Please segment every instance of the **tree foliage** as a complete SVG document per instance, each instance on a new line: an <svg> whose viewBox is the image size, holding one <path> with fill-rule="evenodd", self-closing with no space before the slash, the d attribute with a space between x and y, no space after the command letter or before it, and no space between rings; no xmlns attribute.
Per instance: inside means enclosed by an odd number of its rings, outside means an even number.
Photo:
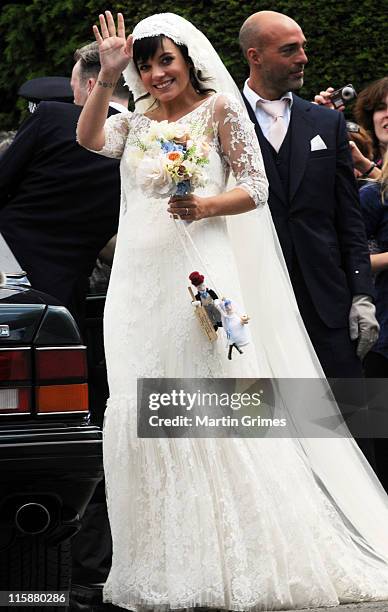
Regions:
<svg viewBox="0 0 388 612"><path fill-rule="evenodd" d="M0 92L2 103L0 111L0 129L9 129L18 125L25 114L26 103L17 97L18 88L28 79L48 75L70 75L73 62L73 53L76 48L92 40L91 26L98 21L98 13L108 7L113 12L122 11L125 17L128 30L142 18L155 12L173 11L187 18L206 34L220 54L238 84L242 85L247 73L247 68L238 45L238 32L245 18L255 11L267 9L279 11L289 15L301 25L308 40L309 63L306 69L306 85L300 94L308 99L327 85L338 87L351 81L357 90L375 79L386 75L387 69L384 10L372 0L353 1L349 0L277 0L270 1L204 0L189 2L185 0L151 2L141 1L131 3L120 0L111 0L106 5L98 0L28 0L4 5L0 18Z"/></svg>

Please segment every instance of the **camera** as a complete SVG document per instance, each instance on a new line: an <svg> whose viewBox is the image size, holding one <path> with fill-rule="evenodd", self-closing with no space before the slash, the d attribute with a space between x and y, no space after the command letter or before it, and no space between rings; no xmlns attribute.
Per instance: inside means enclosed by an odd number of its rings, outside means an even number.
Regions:
<svg viewBox="0 0 388 612"><path fill-rule="evenodd" d="M348 84L336 90L330 94L330 99L336 109L348 103L357 97L357 94L352 84Z"/></svg>

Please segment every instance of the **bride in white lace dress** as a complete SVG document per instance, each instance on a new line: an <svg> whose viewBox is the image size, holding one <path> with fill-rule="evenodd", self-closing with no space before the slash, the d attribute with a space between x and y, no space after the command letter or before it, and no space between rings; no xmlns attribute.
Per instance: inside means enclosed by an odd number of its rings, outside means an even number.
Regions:
<svg viewBox="0 0 388 612"><path fill-rule="evenodd" d="M104 455L109 514L113 539L113 564L104 592L106 601L130 610L162 611L200 607L230 610L276 610L314 606L334 606L340 602L388 599L388 576L386 522L388 515L385 498L352 440L326 440L304 445L292 439L143 439L136 436L136 382L138 377L200 377L321 376L321 371L301 324L266 204L267 186L261 155L252 126L238 100L229 94L235 87L211 45L192 25L174 14L157 15L140 22L126 42L122 15L118 17L118 34L110 12L94 30L100 46L102 71L81 116L77 137L83 145L104 155L121 158L122 200L118 238L105 315L105 343L110 392L105 422ZM186 288L191 265L179 239L171 213L193 222L186 227L218 288L241 303L244 299L237 264L225 217L245 212L256 232L254 242L266 261L259 261L259 278L252 277L253 262L245 258L245 267L250 269L250 283L260 325L254 342L230 362L222 339L212 345L198 329ZM152 123L164 120L196 126L208 141L210 151L207 187L179 201L152 200L139 188L128 148L135 135L146 135ZM119 114L104 120L112 86L124 68L129 85L148 111ZM330 469L331 455L348 471L343 483ZM228 173L234 174L235 186L227 190ZM213 81L200 80L206 70Z"/></svg>

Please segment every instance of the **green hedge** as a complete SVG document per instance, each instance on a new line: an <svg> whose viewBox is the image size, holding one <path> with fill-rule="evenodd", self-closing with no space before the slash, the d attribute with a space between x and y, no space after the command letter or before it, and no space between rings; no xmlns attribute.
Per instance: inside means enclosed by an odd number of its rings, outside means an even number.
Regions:
<svg viewBox="0 0 388 612"><path fill-rule="evenodd" d="M245 18L255 11L266 9L276 10L288 14L301 25L308 40L309 63L306 72L306 83L301 94L308 99L322 88L330 84L339 86L351 81L357 90L373 80L387 74L385 17L382 5L371 0L354 1L346 0L274 0L270 2L227 0L212 0L189 2L183 0L152 2L125 2L113 0L106 4L98 0L31 0L5 4L0 17L0 93L2 103L0 110L0 129L9 129L18 125L26 112L26 102L17 98L17 90L24 81L33 77L49 75L69 75L73 64L72 57L75 48L92 40L91 25L97 22L98 13L107 8L114 12L121 11L125 16L128 30L142 18L155 12L173 11L189 19L209 37L240 86L248 73L237 42L238 31Z"/></svg>

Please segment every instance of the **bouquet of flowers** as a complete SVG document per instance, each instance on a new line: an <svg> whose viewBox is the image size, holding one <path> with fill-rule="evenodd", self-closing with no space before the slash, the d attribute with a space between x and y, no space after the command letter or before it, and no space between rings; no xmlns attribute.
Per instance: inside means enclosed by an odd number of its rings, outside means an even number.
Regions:
<svg viewBox="0 0 388 612"><path fill-rule="evenodd" d="M136 182L140 186L147 196L154 198L165 198L176 194L183 195L205 185L206 179L204 168L208 162L209 146L204 136L199 134L195 125L186 125L163 121L161 122L152 122L146 135L141 139L136 136L130 144L129 151L130 160L136 172Z"/></svg>

